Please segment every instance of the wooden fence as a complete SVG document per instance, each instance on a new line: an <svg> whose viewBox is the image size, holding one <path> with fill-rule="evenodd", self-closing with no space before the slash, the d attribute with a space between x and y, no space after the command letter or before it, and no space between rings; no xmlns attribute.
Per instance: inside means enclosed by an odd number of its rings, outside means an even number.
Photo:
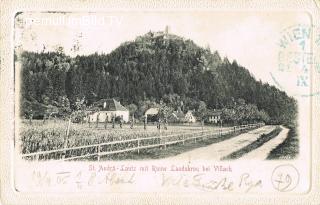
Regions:
<svg viewBox="0 0 320 205"><path fill-rule="evenodd" d="M231 127L226 129L210 130L205 130L187 133L183 133L167 135L163 135L162 136L160 132L159 135L152 137L138 138L126 140L121 140L89 145L68 148L66 147L59 149L46 151L42 151L33 153L22 154L22 158L32 160L42 160L57 159L65 161L70 160L79 159L81 158L96 157L98 161L103 156L133 151L137 151L138 153L143 149L147 149L157 147L163 147L165 150L167 145L170 145L180 143L184 144L187 141L194 140L195 142L199 139L214 137L225 135L253 128L263 127L264 123L257 123L255 124L250 124Z"/></svg>

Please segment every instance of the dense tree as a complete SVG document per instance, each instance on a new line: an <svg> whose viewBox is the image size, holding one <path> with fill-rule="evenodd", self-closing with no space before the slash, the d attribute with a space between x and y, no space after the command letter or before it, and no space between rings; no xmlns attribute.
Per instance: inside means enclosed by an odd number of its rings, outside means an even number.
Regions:
<svg viewBox="0 0 320 205"><path fill-rule="evenodd" d="M86 106L90 106L94 102L103 98L116 98L125 105L136 104L138 109L134 112L141 117L145 110L153 106L159 106L160 99L168 108L176 110L180 108L185 112L189 110L195 110L199 113L203 111L203 102L207 109L223 109L225 118L235 122L255 120L264 120L271 123L284 124L295 123L297 109L296 100L274 87L256 80L249 71L241 66L235 61L231 62L226 58L222 59L217 51L212 52L209 48L203 48L196 45L193 41L184 39L178 36L170 34L167 35L161 32L149 32L143 36L139 36L133 41L124 43L109 54L94 54L87 56L79 56L72 58L63 54L63 49L59 49L55 52L44 52L40 53L24 52L16 58L22 65L21 76L22 114L29 113L33 104L40 104L44 106L52 105L65 110L79 110L79 100Z"/></svg>
<svg viewBox="0 0 320 205"><path fill-rule="evenodd" d="M197 110L197 114L196 112L198 118L201 120L205 120L204 119L207 114L207 106L205 102L201 101L200 100L199 105Z"/></svg>
<svg viewBox="0 0 320 205"><path fill-rule="evenodd" d="M138 108L137 105L136 105L132 103L133 104L128 105L127 107L129 111L130 115L131 116L135 115L136 112Z"/></svg>

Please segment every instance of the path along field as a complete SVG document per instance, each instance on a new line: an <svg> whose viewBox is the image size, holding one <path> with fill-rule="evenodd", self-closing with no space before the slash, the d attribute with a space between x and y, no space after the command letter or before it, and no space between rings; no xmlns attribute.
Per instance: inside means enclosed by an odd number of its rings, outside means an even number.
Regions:
<svg viewBox="0 0 320 205"><path fill-rule="evenodd" d="M247 159L245 160L252 159L267 159L267 158L272 150L274 149L286 139L289 131L289 129L282 126L280 126L282 129L280 133L274 138L270 140L264 144L260 147L248 153L241 158L242 159Z"/></svg>
<svg viewBox="0 0 320 205"><path fill-rule="evenodd" d="M277 126L265 126L260 128L244 133L230 139L204 147L195 149L191 151L186 152L170 158L172 160L190 160L190 161L199 159L204 160L220 160L225 157L236 151L241 149L253 143L259 139L262 134L267 134L274 130ZM255 159L262 160L266 159L271 150L284 141L287 136L288 128L283 128L279 135L263 144L262 146L247 153L239 159Z"/></svg>

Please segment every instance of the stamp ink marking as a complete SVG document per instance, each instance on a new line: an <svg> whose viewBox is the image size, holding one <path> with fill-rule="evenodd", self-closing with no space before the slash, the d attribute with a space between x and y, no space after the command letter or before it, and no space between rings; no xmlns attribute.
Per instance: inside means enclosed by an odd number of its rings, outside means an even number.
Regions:
<svg viewBox="0 0 320 205"><path fill-rule="evenodd" d="M292 86L296 86L295 95L306 97L307 96L312 96L320 94L319 89L314 92L310 91L311 85L311 70L315 74L320 74L320 60L317 54L320 49L320 34L319 29L309 25L298 24L290 27L282 31L281 35L282 35L278 43L279 48L278 57L278 68L277 73L269 73L276 84L276 85L283 89L285 88L284 81L293 80L296 82ZM316 31L317 35L313 39L313 31ZM277 74L284 76L283 78L277 77ZM314 70L310 69L314 68Z"/></svg>

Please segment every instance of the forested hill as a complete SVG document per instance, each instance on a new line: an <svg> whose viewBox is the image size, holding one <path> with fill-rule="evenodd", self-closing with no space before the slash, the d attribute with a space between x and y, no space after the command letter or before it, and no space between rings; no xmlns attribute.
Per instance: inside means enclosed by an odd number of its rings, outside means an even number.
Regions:
<svg viewBox="0 0 320 205"><path fill-rule="evenodd" d="M217 51L212 51L208 48L199 47L191 40L187 40L178 36L161 32L150 32L142 36L137 37L134 41L125 42L109 54L95 54L87 56L78 56L74 58L64 55L62 51L36 53L24 52L17 58L22 64L22 114L26 114L31 109L33 104L62 108L68 113L72 110L79 109L79 103L83 102L88 106L101 98L117 98L124 105L134 104L139 107L145 102L160 102L171 103L173 110L181 106L183 110L198 110L200 102L204 103L208 109L216 109L231 108L240 101L255 105L260 110L264 110L270 117L270 122L277 123L289 123L296 118L297 107L295 100L273 86L268 85L256 80L247 69L243 68L234 61L232 63L226 58L222 60Z"/></svg>

